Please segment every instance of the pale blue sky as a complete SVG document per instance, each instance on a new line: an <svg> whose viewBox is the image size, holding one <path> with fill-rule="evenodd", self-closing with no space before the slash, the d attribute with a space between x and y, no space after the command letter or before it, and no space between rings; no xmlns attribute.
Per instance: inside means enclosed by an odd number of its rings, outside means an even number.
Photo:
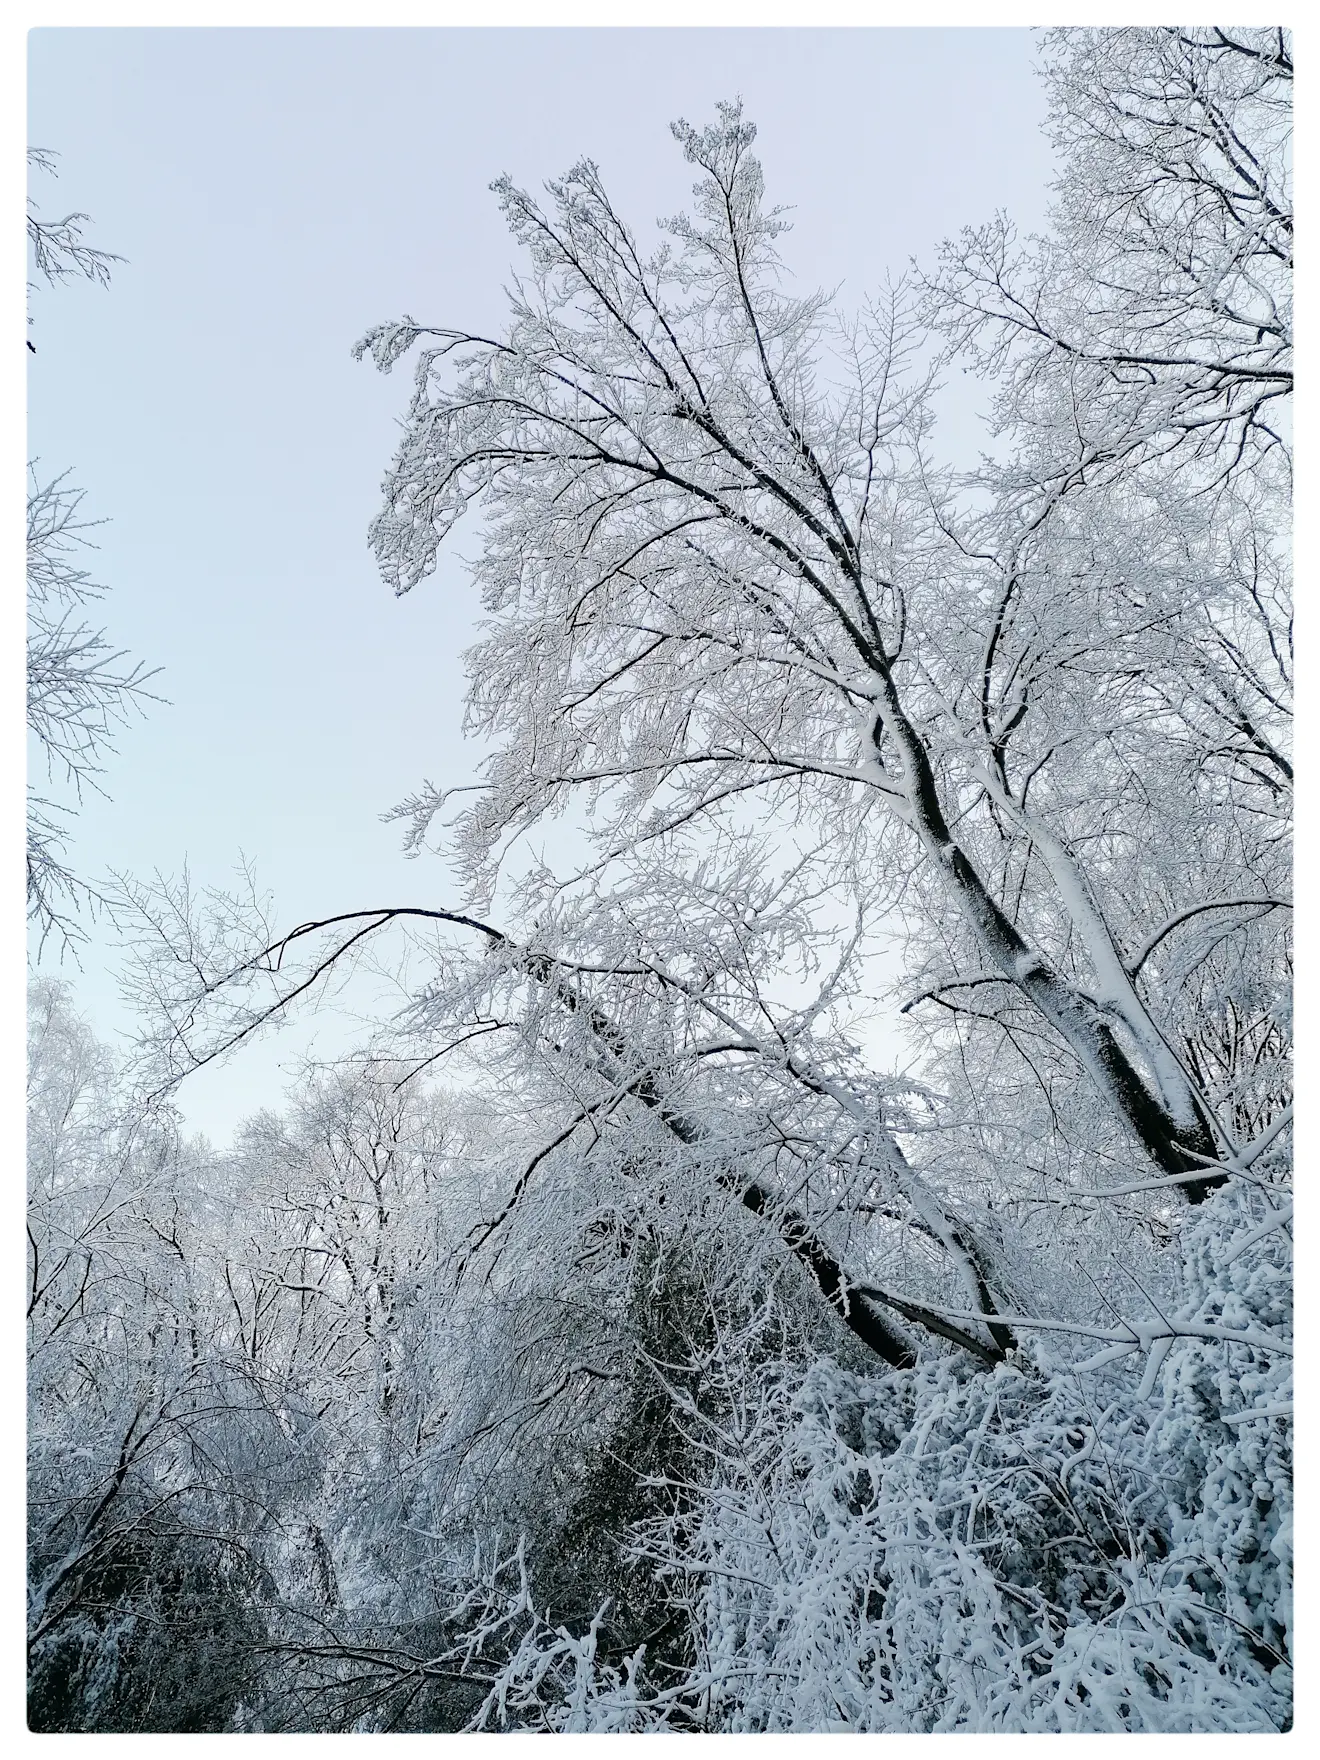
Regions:
<svg viewBox="0 0 1320 1760"><path fill-rule="evenodd" d="M399 602L379 583L364 537L410 383L406 366L385 379L349 354L370 324L408 312L424 321L498 327L513 252L487 184L504 169L531 185L593 156L623 212L641 225L682 205L692 178L666 128L672 117L708 120L718 98L741 93L756 124L770 199L796 209L784 256L803 284L841 285L845 305L959 228L1005 207L1026 227L1041 222L1050 167L1029 34L1016 30L41 30L30 36L30 143L60 151L61 179L32 185L46 212L87 209L97 243L126 257L107 293L79 283L36 295L29 451L50 471L70 466L102 528L94 570L112 589L104 615L114 639L162 671L157 685L170 700L124 736L107 780L113 800L86 804L70 854L81 873L191 869L196 882L223 885L242 851L277 899L282 922L378 903L449 901L439 862L407 862L381 813L422 780L464 781L474 761L461 736L462 652L473 632L473 594L452 554L429 585ZM178 1098L187 1119L219 1140L256 1105L276 1102L301 1034L187 1083ZM75 981L82 1005L102 1032L122 1026L105 938L96 938Z"/></svg>

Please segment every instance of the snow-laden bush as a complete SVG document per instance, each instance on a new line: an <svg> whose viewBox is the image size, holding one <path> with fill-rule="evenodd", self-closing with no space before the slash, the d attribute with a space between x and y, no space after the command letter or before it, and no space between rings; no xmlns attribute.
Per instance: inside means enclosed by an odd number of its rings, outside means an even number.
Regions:
<svg viewBox="0 0 1320 1760"><path fill-rule="evenodd" d="M621 1668L597 1662L594 1633L558 1629L511 1596L503 1611L528 1615L481 1716L516 1727L611 1728L680 1727L740 1731L1171 1731L1283 1729L1291 1718L1289 1357L1284 1351L1182 1336L1157 1355L1086 1368L1039 1341L985 1373L952 1356L877 1378L822 1360L797 1373L768 1367L750 1395L725 1400L717 1417L688 1412L708 1466L707 1484L681 1515L639 1528L637 1550L668 1574L673 1600L692 1617L694 1663L678 1683L649 1676L643 1651ZM1232 1192L1215 1199L1187 1232L1187 1297L1172 1319L1287 1339L1290 1283L1278 1228L1262 1233L1261 1205Z"/></svg>

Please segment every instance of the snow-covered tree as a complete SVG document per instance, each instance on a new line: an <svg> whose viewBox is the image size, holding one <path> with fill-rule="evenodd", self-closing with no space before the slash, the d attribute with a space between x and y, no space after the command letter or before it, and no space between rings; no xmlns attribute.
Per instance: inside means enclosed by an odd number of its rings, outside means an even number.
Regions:
<svg viewBox="0 0 1320 1760"><path fill-rule="evenodd" d="M79 518L83 495L62 476L42 482L33 469L27 501L27 590L28 594L27 725L45 769L46 786L54 782L67 790L64 802L30 791L27 820L27 910L43 947L53 934L63 948L81 937L75 916L79 906L96 900L98 893L68 866L64 848L71 816L87 788L99 790L104 758L113 751L115 732L144 706L149 671L113 648L104 630L92 628L84 619L84 608L105 591L79 563L89 521Z"/></svg>
<svg viewBox="0 0 1320 1760"><path fill-rule="evenodd" d="M67 791L63 802L31 790L27 818L27 910L42 950L53 935L62 952L83 937L77 921L78 907L98 902L101 894L68 866L64 848L71 816L87 788L99 789L104 757L113 751L114 732L144 706L151 672L114 650L104 630L92 629L84 620L85 607L106 592L79 563L91 544L86 534L96 522L80 517L83 492L69 485L67 471L53 477L39 476L35 460L29 467L26 543L28 615L27 676L27 726L49 785L57 782ZM116 255L88 245L82 237L87 215L75 212L53 221L42 219L38 205L30 197L26 222L32 267L50 286L80 276L106 287ZM29 164L54 176L54 155L39 149L28 152Z"/></svg>
<svg viewBox="0 0 1320 1760"><path fill-rule="evenodd" d="M363 951L408 936L425 976L380 1041L389 1095L444 1064L465 1086L465 1118L441 1183L387 1146L394 1126L385 1089L317 1090L293 1132L264 1125L248 1140L283 1219L259 1220L238 1315L297 1299L355 1390L354 1421L398 1489L319 1533L341 1547L334 1637L285 1638L321 1722L558 1728L1274 1729L1289 1719L1289 386L1287 36L1271 29L1056 31L1045 40L1060 162L1050 231L1019 246L1004 220L967 234L861 314L786 290L785 223L764 201L753 130L737 105L674 133L697 178L689 210L647 244L585 161L546 188L495 185L525 265L498 336L405 319L378 327L359 346L385 371L421 345L403 436L372 534L387 581L406 592L426 579L455 524L481 521L474 571L488 625L470 657L469 724L489 742L482 780L453 820L454 895L274 931L260 909L163 885L138 892L146 1072L159 1091L313 995ZM951 363L973 364L993 387L992 449L973 471L938 454L933 387ZM572 874L520 862L518 840L563 812L581 829L583 861ZM387 1507L400 1532L428 1536L381 1590ZM420 850L450 794L428 787L402 808ZM875 1021L912 1033L901 1071L874 1052ZM293 1204L289 1155L323 1196Z"/></svg>

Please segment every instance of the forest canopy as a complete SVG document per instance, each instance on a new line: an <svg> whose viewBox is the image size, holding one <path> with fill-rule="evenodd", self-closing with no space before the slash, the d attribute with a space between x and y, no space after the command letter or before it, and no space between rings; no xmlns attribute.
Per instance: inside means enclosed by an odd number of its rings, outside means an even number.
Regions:
<svg viewBox="0 0 1320 1760"><path fill-rule="evenodd" d="M1022 238L1000 214L854 309L796 286L788 220L769 200L741 105L672 132L694 180L690 204L645 242L585 159L534 195L503 177L493 186L519 256L504 330L490 337L406 316L368 331L356 353L414 378L370 542L394 591L423 591L461 523L486 621L468 660L467 724L489 751L476 788L423 787L396 810L409 848L449 858L417 870L417 896L285 928L259 899L129 882L114 907L134 929L141 1044L117 1065L49 980L33 990L30 1087L31 1719L41 1729L784 1731L1272 1731L1291 1723L1290 39L1282 30L1128 27L1047 32L1040 48L1058 171L1048 232ZM397 969L408 999L351 1058L306 1072L284 1112L254 1117L227 1154L187 1140L172 1102L179 1082L309 1006L364 959ZM943 381L971 372L990 400L979 463L950 466L934 420ZM520 838L560 816L578 839L572 871L511 862ZM899 1070L874 1051L876 1021L902 1022L913 1053Z"/></svg>

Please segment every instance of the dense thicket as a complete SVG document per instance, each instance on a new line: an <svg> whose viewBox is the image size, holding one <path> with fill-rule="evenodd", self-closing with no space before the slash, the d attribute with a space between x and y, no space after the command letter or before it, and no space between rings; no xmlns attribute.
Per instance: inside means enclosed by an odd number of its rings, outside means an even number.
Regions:
<svg viewBox="0 0 1320 1760"><path fill-rule="evenodd" d="M1002 219L948 244L936 268L851 318L789 293L741 111L674 132L697 177L691 209L644 247L583 162L536 200L503 179L496 187L527 266L498 339L400 321L361 344L385 370L421 343L414 391L373 540L399 591L422 582L454 523L478 511L486 633L470 657L470 718L492 753L451 828L453 879L430 898L275 934L254 903L139 889L144 1053L119 1091L54 992L39 998L34 1234L34 1678L47 1727L1206 1730L1281 1729L1290 1720L1290 1182L1289 43L1281 32L1134 28L1054 32L1043 44L1060 172L1049 236L1019 242ZM257 1119L227 1157L183 1146L164 1124L169 1086L402 937L411 1001L357 1060L310 1076L286 1117ZM990 450L972 474L939 465L929 410L938 375L962 362L994 387ZM557 875L519 856L521 835L561 811L581 833L581 870ZM885 1073L873 1028L887 1014L914 1034L906 1074ZM430 786L402 808L419 849L449 797Z"/></svg>

